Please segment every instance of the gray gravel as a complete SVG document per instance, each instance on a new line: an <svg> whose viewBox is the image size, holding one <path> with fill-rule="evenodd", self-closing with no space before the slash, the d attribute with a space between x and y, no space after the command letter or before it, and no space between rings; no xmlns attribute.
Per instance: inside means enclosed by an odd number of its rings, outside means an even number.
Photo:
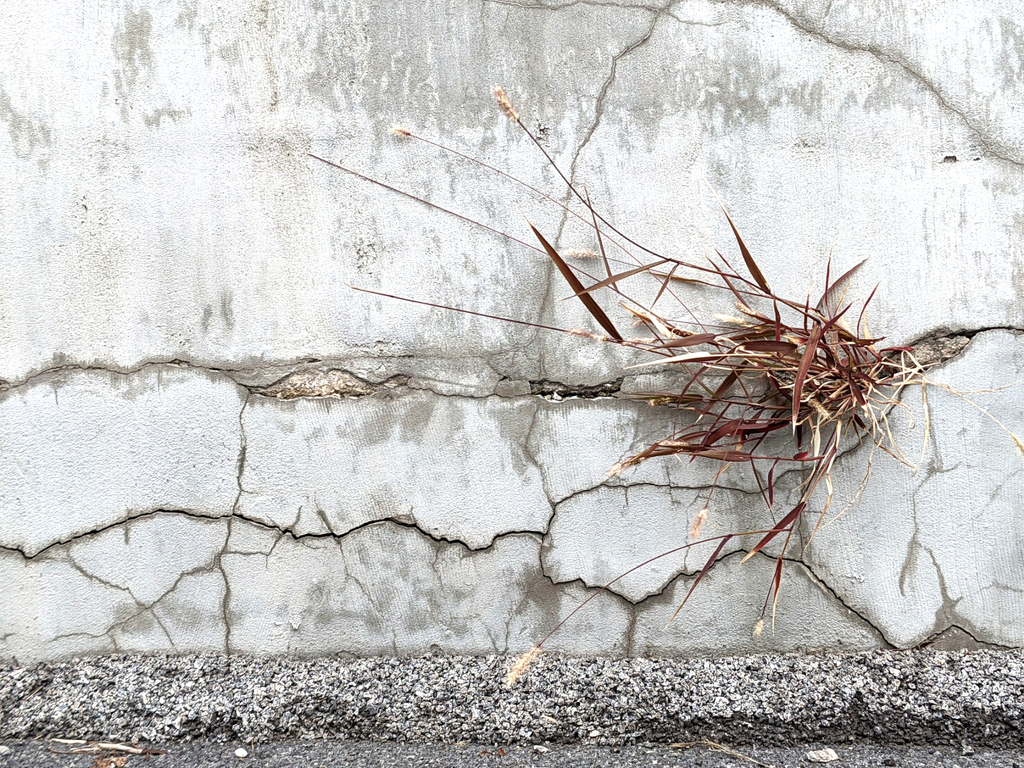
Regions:
<svg viewBox="0 0 1024 768"><path fill-rule="evenodd" d="M498 657L442 657L308 660L225 657L115 656L21 668L0 665L0 739L11 740L53 736L158 743L198 740L260 742L287 739L340 739L431 743L628 745L709 739L731 745L784 746L814 742L834 746L866 739L876 743L985 748L1024 747L1024 651L926 651L823 655L757 656L686 660L542 658L518 686L508 691L501 680L511 660Z"/></svg>

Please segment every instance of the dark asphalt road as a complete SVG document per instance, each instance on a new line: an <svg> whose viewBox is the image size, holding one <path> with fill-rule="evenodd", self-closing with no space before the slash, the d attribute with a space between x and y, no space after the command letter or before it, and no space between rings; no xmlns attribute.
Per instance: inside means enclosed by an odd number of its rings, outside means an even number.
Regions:
<svg viewBox="0 0 1024 768"><path fill-rule="evenodd" d="M820 744L793 748L740 747L734 756L703 746L682 749L661 745L635 745L621 748L577 745L515 746L452 745L290 740L260 744L218 743L214 742L168 743L159 745L167 754L146 757L133 754L113 763L113 768L299 768L551 768L738 768L761 765L783 768L790 765L811 768L818 764L807 759L807 751L825 746ZM826 764L835 768L860 768L894 766L905 768L1017 768L1024 766L1024 749L1005 751L978 750L965 755L962 749L860 745L835 747L839 760ZM11 752L0 757L0 768L112 768L110 761L98 754L65 755L51 751L68 747L39 740L35 742L5 742ZM241 747L249 753L245 758L236 757L235 750Z"/></svg>

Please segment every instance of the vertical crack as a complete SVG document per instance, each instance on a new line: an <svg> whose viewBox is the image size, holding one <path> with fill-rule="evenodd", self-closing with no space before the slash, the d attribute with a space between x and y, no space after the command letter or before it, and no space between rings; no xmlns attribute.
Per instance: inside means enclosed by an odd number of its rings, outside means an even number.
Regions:
<svg viewBox="0 0 1024 768"><path fill-rule="evenodd" d="M650 40L662 16L669 11L674 3L670 3L652 12L653 16L650 26L642 36L628 45L612 58L609 74L602 86L596 99L593 120L575 152L571 162L568 177L575 185L576 168L580 157L584 149L588 145L602 120L605 107L605 101L611 88L617 79L617 70L620 61L640 48ZM563 227L565 221L563 215Z"/></svg>

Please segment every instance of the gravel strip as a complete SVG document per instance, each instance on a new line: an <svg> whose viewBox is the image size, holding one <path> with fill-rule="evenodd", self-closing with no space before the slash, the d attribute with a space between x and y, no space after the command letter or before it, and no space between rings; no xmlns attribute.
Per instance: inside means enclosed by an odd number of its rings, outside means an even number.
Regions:
<svg viewBox="0 0 1024 768"><path fill-rule="evenodd" d="M708 659L575 659L544 656L511 691L502 682L512 659L497 657L443 657L297 660L212 656L110 656L20 668L0 665L0 740L64 737L156 743L185 740L257 742L284 739L333 739L446 743L616 745L710 740L736 745L784 746L815 742L835 745L865 739L878 743L1016 748L1024 745L1024 651L915 651L828 655L765 655Z"/></svg>

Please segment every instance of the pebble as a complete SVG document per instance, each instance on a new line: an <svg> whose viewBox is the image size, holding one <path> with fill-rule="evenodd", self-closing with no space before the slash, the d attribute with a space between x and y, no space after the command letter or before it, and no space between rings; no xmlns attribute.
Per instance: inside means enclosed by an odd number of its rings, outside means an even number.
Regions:
<svg viewBox="0 0 1024 768"><path fill-rule="evenodd" d="M234 755L238 758L246 758L248 755L248 751L240 747L234 750Z"/></svg>
<svg viewBox="0 0 1024 768"><path fill-rule="evenodd" d="M839 760L839 757L833 748L825 748L820 750L809 751L806 755L807 760L816 763L830 763Z"/></svg>

